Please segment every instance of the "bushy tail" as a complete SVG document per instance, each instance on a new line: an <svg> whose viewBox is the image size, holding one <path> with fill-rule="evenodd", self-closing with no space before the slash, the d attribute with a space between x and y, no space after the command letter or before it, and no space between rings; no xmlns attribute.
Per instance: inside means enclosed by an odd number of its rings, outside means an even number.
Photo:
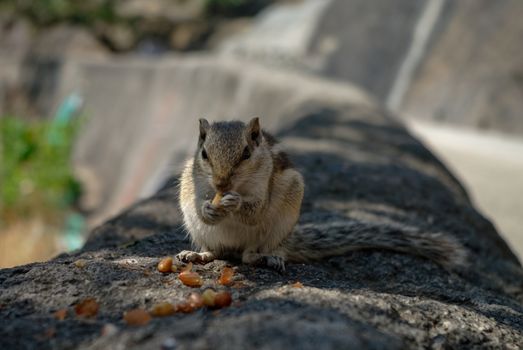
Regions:
<svg viewBox="0 0 523 350"><path fill-rule="evenodd" d="M282 248L288 261L299 262L304 262L321 259L346 253L350 251L365 249L383 249L425 257L437 263L448 270L466 266L467 256L465 249L460 242L452 236L441 233L428 233L417 231L407 227L389 226L344 220L339 222L333 222L322 224L304 224L297 226L294 233L284 241Z"/></svg>

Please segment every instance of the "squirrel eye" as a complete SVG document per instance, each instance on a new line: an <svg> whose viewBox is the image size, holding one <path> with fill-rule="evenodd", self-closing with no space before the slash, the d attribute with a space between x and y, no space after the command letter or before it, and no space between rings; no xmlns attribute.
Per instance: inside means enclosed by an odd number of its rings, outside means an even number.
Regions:
<svg viewBox="0 0 523 350"><path fill-rule="evenodd" d="M205 160L209 159L208 158L208 157L207 153L205 149L203 149L201 153L202 158Z"/></svg>
<svg viewBox="0 0 523 350"><path fill-rule="evenodd" d="M249 147L245 147L245 148L242 155L242 160L246 160L250 158L251 154L248 148Z"/></svg>

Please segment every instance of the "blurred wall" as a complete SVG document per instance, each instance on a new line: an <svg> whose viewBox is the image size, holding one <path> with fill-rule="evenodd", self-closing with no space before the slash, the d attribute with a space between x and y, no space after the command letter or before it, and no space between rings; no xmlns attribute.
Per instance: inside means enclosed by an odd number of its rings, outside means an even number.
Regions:
<svg viewBox="0 0 523 350"><path fill-rule="evenodd" d="M87 194L82 203L83 208L95 214L110 215L154 190L165 176L165 163L178 162L184 155L173 152L180 145L190 144L195 117L246 118L255 114L276 123L272 116L281 114L298 100L316 98L306 85L289 85L276 76L268 78L260 85L254 85L249 77L256 74L256 68L237 61L237 56L261 63L324 76L344 83L353 82L365 88L384 104L412 118L441 121L523 134L523 86L522 73L523 1L519 0L396 0L304 0L277 3L215 45L217 54L225 57L219 62L195 56L173 58L168 54L146 58L131 56L114 57L86 29L60 25L35 34L23 19L5 26L0 15L0 98L0 111L13 109L5 103L21 105L14 110L32 109L32 114L52 116L60 102L71 93L78 93L85 101L85 115L89 117L84 131L77 144L75 163L78 175L87 185ZM280 104L267 105L267 95L278 92ZM340 91L355 89L345 86Z"/></svg>
<svg viewBox="0 0 523 350"><path fill-rule="evenodd" d="M222 54L241 56L268 64L309 71L337 80L353 82L367 89L391 109L409 117L450 123L523 135L523 44L523 0L462 0L458 1L444 0L305 0L301 2L274 6L264 11L251 29L232 38L221 47ZM266 28L271 28L281 34L268 37Z"/></svg>
<svg viewBox="0 0 523 350"><path fill-rule="evenodd" d="M165 179L179 170L185 157L196 148L197 118L206 117L211 120L222 119L248 119L254 116L260 116L264 128L269 130L280 129L293 121L279 117L293 111L299 104L319 98L337 101L349 100L370 103L371 99L362 91L349 85L331 83L297 75L291 82L285 74L262 74L258 68L245 62L208 56L189 55L182 57L169 57L159 60L135 57L122 57L102 62L76 61L74 72L70 74L69 86L86 100L84 109L87 119L76 146L74 164L86 187L87 196L83 200L84 209L93 211L93 219L97 222L117 213L140 198L149 196L160 187ZM317 95L317 91L323 91L322 97Z"/></svg>
<svg viewBox="0 0 523 350"><path fill-rule="evenodd" d="M523 135L523 1L517 0L463 0L448 2L448 9L440 20L442 29L434 33L433 42L421 64L401 107L401 112L414 118L460 124L486 129L492 129L508 133Z"/></svg>

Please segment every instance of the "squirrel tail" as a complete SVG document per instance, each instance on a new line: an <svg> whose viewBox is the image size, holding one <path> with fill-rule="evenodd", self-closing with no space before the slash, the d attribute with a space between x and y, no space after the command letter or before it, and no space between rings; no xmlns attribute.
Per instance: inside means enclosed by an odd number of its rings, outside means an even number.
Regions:
<svg viewBox="0 0 523 350"><path fill-rule="evenodd" d="M417 231L411 228L377 225L360 222L353 222L344 220L339 222L320 224L303 224L295 228L294 232L283 242L282 248L287 260L294 262L306 262L344 254L350 251L366 249L382 249L415 255L429 259L449 270L466 266L467 256L466 250L460 242L452 236L441 233L429 233Z"/></svg>

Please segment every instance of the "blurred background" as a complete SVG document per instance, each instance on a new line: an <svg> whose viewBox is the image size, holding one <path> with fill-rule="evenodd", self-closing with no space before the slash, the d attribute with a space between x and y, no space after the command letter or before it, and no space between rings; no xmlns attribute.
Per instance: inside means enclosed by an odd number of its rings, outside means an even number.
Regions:
<svg viewBox="0 0 523 350"><path fill-rule="evenodd" d="M289 108L283 95L282 106L266 104L271 84L278 84L278 77L267 77L265 86L254 86L247 78L236 82L222 72L247 68L254 75L256 64L337 81L341 88L363 89L376 101L404 120L409 129L437 154L466 187L475 205L491 220L519 257L523 257L523 58L523 1L517 0L165 0L0 0L0 268L48 259L61 252L80 248L89 230L135 202L155 192L193 148L196 119L205 115L211 119L245 117L257 111L259 117Z"/></svg>

